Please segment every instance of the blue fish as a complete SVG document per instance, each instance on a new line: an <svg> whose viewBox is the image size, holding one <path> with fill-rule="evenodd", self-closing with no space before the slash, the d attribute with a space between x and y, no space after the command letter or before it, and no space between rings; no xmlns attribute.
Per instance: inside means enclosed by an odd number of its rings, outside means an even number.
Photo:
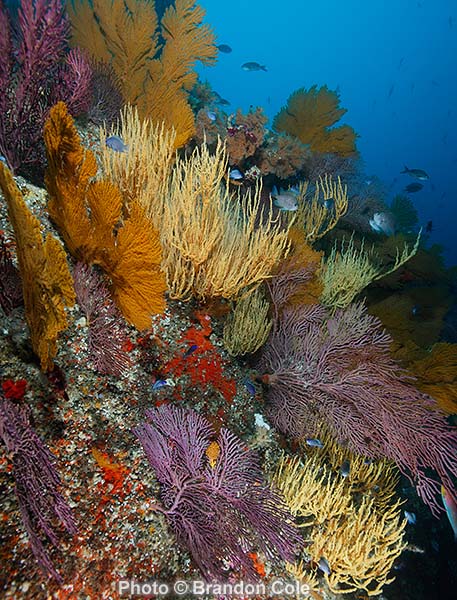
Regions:
<svg viewBox="0 0 457 600"><path fill-rule="evenodd" d="M209 111L206 111L206 114L209 120L213 122L216 120L217 116L215 112L211 111L207 110Z"/></svg>
<svg viewBox="0 0 457 600"><path fill-rule="evenodd" d="M414 513L404 510L404 514L405 518L409 524L416 524L416 517L415 513Z"/></svg>
<svg viewBox="0 0 457 600"><path fill-rule="evenodd" d="M317 439L306 439L306 444L309 446L314 447L323 448L323 444L321 440Z"/></svg>
<svg viewBox="0 0 457 600"><path fill-rule="evenodd" d="M160 380L156 380L152 387L153 392L154 391L159 389L163 387L164 386L168 385L167 381L159 379Z"/></svg>
<svg viewBox="0 0 457 600"><path fill-rule="evenodd" d="M231 169L229 173L229 178L233 180L238 181L243 179L243 174L237 169Z"/></svg>
<svg viewBox="0 0 457 600"><path fill-rule="evenodd" d="M244 63L241 67L244 71L251 71L249 72L256 71L267 71L267 69L265 65L260 65L259 63L252 61L253 62L248 62Z"/></svg>
<svg viewBox="0 0 457 600"><path fill-rule="evenodd" d="M350 464L348 460L345 460L342 464L340 470L340 472L343 477L347 477L349 475L350 471Z"/></svg>
<svg viewBox="0 0 457 600"><path fill-rule="evenodd" d="M220 44L216 46L220 52L224 53L228 53L227 54L232 52L232 48L229 45L225 44Z"/></svg>
<svg viewBox="0 0 457 600"><path fill-rule="evenodd" d="M318 566L321 571L326 574L330 576L331 572L330 566L327 560L323 557L321 557L318 562Z"/></svg>
<svg viewBox="0 0 457 600"><path fill-rule="evenodd" d="M246 388L251 396L255 396L256 394L256 389L254 385L249 379L245 379L244 382L244 384Z"/></svg>
<svg viewBox="0 0 457 600"><path fill-rule="evenodd" d="M187 349L183 355L184 359L185 358L191 355L198 347L198 345L194 344Z"/></svg>
<svg viewBox="0 0 457 600"><path fill-rule="evenodd" d="M105 139L106 146L113 150L117 152L124 152L127 150L127 146L125 145L123 141L120 137L116 135L112 135Z"/></svg>

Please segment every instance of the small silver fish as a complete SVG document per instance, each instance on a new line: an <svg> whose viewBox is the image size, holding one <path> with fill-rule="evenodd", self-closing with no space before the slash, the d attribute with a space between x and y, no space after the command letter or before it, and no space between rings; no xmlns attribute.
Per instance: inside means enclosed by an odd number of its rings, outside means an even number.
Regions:
<svg viewBox="0 0 457 600"><path fill-rule="evenodd" d="M233 180L238 181L243 179L243 174L237 169L231 169L229 173L229 178Z"/></svg>
<svg viewBox="0 0 457 600"><path fill-rule="evenodd" d="M340 472L343 477L347 477L349 475L350 471L350 462L347 460L345 460L342 464L340 468Z"/></svg>
<svg viewBox="0 0 457 600"><path fill-rule="evenodd" d="M409 524L416 524L416 517L415 513L404 510L404 514L405 518Z"/></svg>
<svg viewBox="0 0 457 600"><path fill-rule="evenodd" d="M395 227L393 218L390 214L382 212L383 213L374 213L373 217L369 221L370 226L375 232L379 233L383 233L388 236L395 235Z"/></svg>
<svg viewBox="0 0 457 600"><path fill-rule="evenodd" d="M278 209L285 211L296 211L298 208L297 195L296 191L292 187L288 190L284 190L280 189L278 193L277 187L273 187L272 193L273 203Z"/></svg>
<svg viewBox="0 0 457 600"><path fill-rule="evenodd" d="M317 439L309 438L310 439L306 439L306 444L309 446L314 447L323 448L323 444L321 440Z"/></svg>
<svg viewBox="0 0 457 600"><path fill-rule="evenodd" d="M250 72L263 70L261 71L267 71L267 70L266 66L265 66L253 61L254 62L248 62L244 63L241 67L244 71L248 71Z"/></svg>
<svg viewBox="0 0 457 600"><path fill-rule="evenodd" d="M331 574L331 569L329 564L327 560L323 557L321 557L318 562L318 566L321 571L326 574L329 575Z"/></svg>
<svg viewBox="0 0 457 600"><path fill-rule="evenodd" d="M333 198L330 198L324 201L324 207L329 211L333 210L335 206L335 203Z"/></svg>
<svg viewBox="0 0 457 600"><path fill-rule="evenodd" d="M428 180L429 176L424 170L420 169L409 169L409 168L405 166L403 171L399 172L402 174L408 174L412 177L421 180Z"/></svg>
<svg viewBox="0 0 457 600"><path fill-rule="evenodd" d="M126 151L128 147L123 142L122 138L116 135L112 135L105 139L106 146L113 150L117 152L124 152Z"/></svg>

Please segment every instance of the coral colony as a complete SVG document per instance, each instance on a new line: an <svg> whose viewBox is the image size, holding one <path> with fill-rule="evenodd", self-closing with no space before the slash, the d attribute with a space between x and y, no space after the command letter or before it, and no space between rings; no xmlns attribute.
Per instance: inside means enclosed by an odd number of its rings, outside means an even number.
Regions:
<svg viewBox="0 0 457 600"><path fill-rule="evenodd" d="M439 253L428 250L420 235L415 208L408 197L397 196L389 207L381 185L371 182L369 191L357 160L356 131L339 121L345 113L336 92L316 85L294 91L269 128L262 107L236 111L193 71L196 62L211 65L229 46L217 43L200 6L193 1L79 0L65 5L59 0L20 0L17 16L0 0L0 316L2 329L0 406L3 598L34 597L119 597L121 581L202 579L208 582L300 582L315 599L350 592L378 594L396 577L398 561L415 544L415 525L403 513L439 524L447 536L445 510L455 525L457 458L457 430L449 416L457 412L457 345L439 338L451 299L450 281ZM392 224L388 232L370 227L373 217ZM265 70L264 66L248 62L249 70Z"/></svg>

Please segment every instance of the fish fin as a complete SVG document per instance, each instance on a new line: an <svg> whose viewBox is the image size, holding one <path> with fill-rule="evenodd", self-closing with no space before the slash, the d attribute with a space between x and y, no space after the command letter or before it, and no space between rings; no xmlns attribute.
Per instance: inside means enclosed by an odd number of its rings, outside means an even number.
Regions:
<svg viewBox="0 0 457 600"><path fill-rule="evenodd" d="M260 69L266 72L267 70L266 66L264 65L262 66L261 64Z"/></svg>
<svg viewBox="0 0 457 600"><path fill-rule="evenodd" d="M404 170L399 173L401 174L408 173L410 170L405 164L404 166Z"/></svg>

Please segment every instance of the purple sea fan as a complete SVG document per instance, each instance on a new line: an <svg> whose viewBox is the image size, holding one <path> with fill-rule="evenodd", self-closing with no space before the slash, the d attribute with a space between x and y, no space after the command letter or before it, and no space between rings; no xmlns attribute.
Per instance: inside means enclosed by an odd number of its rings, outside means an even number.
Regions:
<svg viewBox="0 0 457 600"><path fill-rule="evenodd" d="M166 517L179 542L188 549L204 576L209 580L223 580L228 578L231 570L241 571L243 576L255 581L258 577L248 553L260 548L271 561L293 560L301 539L284 502L278 492L266 485L256 454L249 450L230 430L222 429L217 437L208 421L194 411L167 405L146 412L149 421L135 428L134 432L143 445L147 457L161 485L161 496L163 507L157 507ZM216 449L215 457L211 458L210 447Z"/></svg>
<svg viewBox="0 0 457 600"><path fill-rule="evenodd" d="M54 457L31 427L26 410L18 408L10 400L0 396L0 435L12 460L16 492L23 522L29 538L32 550L39 565L47 573L62 583L62 579L53 564L43 541L43 537L47 537L57 548L59 544L59 533L56 527L57 519L70 534L77 534L76 524L70 508L59 490L61 484L56 470L53 464Z"/></svg>
<svg viewBox="0 0 457 600"><path fill-rule="evenodd" d="M84 108L90 98L87 89L90 85L91 76L88 70L88 64L78 51L73 51L66 62L69 33L69 23L62 0L21 0L18 11L18 25L14 27L4 1L0 1L0 152L5 158L11 170L29 175L36 175L35 170L42 168L45 162L44 145L42 141L42 130L50 108L57 100L68 101L73 114Z"/></svg>
<svg viewBox="0 0 457 600"><path fill-rule="evenodd" d="M369 315L361 304L339 311L333 317L322 306L303 306L284 310L260 356L257 367L269 387L267 398L267 415L278 429L295 437L315 437L323 424L338 442L355 452L373 458L385 457L395 462L401 470L415 485L419 494L436 516L443 510L438 500L441 482L456 497L456 489L452 479L457 475L457 429L449 425L435 400L414 388L413 381L389 356L390 336L383 330L379 320Z"/></svg>
<svg viewBox="0 0 457 600"><path fill-rule="evenodd" d="M90 357L96 370L101 373L116 376L120 376L126 372L131 364L128 354L123 349L123 343L128 339L123 318L116 306L106 285L99 274L91 267L82 263L77 263L74 269L73 275L75 286L75 291L78 304L85 314L89 326L88 345Z"/></svg>

